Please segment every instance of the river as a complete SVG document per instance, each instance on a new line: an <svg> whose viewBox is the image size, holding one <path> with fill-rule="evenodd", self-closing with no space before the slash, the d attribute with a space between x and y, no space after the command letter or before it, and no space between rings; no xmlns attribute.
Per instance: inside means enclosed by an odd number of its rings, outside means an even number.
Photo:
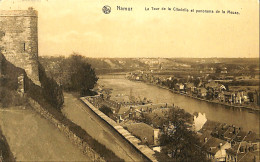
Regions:
<svg viewBox="0 0 260 162"><path fill-rule="evenodd" d="M192 114L196 112L205 113L207 118L207 119L218 122L225 123L239 127L241 127L245 132L250 130L259 133L259 114L255 113L250 113L250 111L231 107L213 103L209 103L204 101L202 101L181 95L172 93L168 90L152 85L149 85L145 83L132 81L125 79L123 75L118 75L116 76L110 75L99 76L98 84L102 85L107 88L113 88L112 95L113 96L120 94L120 95L129 96L131 92L131 94L136 97L144 98L145 97L150 100L154 103L164 103L173 104L179 107Z"/></svg>

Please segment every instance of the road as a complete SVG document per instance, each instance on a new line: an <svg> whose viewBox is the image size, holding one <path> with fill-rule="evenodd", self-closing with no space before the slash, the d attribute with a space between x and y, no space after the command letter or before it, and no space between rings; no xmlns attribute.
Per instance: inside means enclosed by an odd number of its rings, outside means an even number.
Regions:
<svg viewBox="0 0 260 162"><path fill-rule="evenodd" d="M133 146L128 143L118 133L107 124L101 121L99 117L94 113L85 105L79 100L72 95L67 93L64 93L64 101L65 99L64 107L62 111L66 117L72 121L76 124L82 127L87 133L116 154L117 156L126 161L142 161L142 160L139 153L135 150L134 150Z"/></svg>

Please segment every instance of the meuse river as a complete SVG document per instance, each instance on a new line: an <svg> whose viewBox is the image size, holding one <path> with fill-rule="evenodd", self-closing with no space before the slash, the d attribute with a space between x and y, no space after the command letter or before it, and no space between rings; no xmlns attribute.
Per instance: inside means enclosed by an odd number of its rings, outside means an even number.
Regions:
<svg viewBox="0 0 260 162"><path fill-rule="evenodd" d="M145 83L132 81L125 79L123 75L119 76L107 75L101 75L98 83L105 86L107 88L113 88L112 95L114 96L119 94L129 96L131 92L131 94L136 97L144 98L145 97L150 100L154 103L164 103L173 104L179 107L192 114L195 112L200 112L206 114L207 119L218 122L225 123L239 127L243 127L243 130L247 131L251 130L257 133L259 132L259 114L255 113L251 113L247 110L241 110L237 108L234 108L222 105L211 103L206 102L195 99L170 92L169 90L163 89L153 85L149 85Z"/></svg>

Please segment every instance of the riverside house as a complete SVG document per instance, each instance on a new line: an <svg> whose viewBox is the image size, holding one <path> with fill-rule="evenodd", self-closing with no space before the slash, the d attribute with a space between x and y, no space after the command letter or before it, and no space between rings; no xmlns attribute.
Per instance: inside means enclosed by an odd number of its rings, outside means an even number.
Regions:
<svg viewBox="0 0 260 162"><path fill-rule="evenodd" d="M238 162L249 161L256 162L259 157L259 148L248 147L246 142L242 142L240 143L233 146L233 147L226 150L226 161L229 162Z"/></svg>
<svg viewBox="0 0 260 162"><path fill-rule="evenodd" d="M205 98L207 94L207 89L203 87L199 87L201 88L197 88L197 96L201 98Z"/></svg>
<svg viewBox="0 0 260 162"><path fill-rule="evenodd" d="M196 88L194 84L195 83L186 83L185 86L185 91L189 94L193 94Z"/></svg>
<svg viewBox="0 0 260 162"><path fill-rule="evenodd" d="M205 138L204 143L202 147L206 150L206 154L207 158L213 161L225 161L226 155L226 149L227 149L231 148L231 144L226 141L213 137L211 137L208 139Z"/></svg>
<svg viewBox="0 0 260 162"><path fill-rule="evenodd" d="M184 91L184 84L180 83L177 83L175 86L175 90L180 91Z"/></svg>

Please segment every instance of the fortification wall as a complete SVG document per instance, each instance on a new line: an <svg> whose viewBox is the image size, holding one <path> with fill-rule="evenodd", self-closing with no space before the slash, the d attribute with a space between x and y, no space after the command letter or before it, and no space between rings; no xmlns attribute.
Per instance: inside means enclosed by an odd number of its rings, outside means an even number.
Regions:
<svg viewBox="0 0 260 162"><path fill-rule="evenodd" d="M0 10L0 48L2 53L6 58L10 62L16 66L21 68L25 70L28 76L35 84L40 85L39 81L38 64L37 62L38 58L38 14L36 10L30 8L27 10Z"/></svg>
<svg viewBox="0 0 260 162"><path fill-rule="evenodd" d="M39 105L38 103L33 100L29 98L29 102L35 110L48 120L54 125L70 139L83 153L89 157L90 157L89 161L104 162L105 162L104 158L96 152L88 145L87 141L84 140L79 137L73 132L65 125L54 118L52 114L51 114L46 110Z"/></svg>
<svg viewBox="0 0 260 162"><path fill-rule="evenodd" d="M126 143L127 143L133 146L143 160L144 161L150 161L157 162L157 160L154 155L155 153L155 152L145 145L140 145L141 141L135 137L121 126L111 119L98 109L91 104L88 100L88 99L92 97L80 97L81 101L86 105L86 108L88 108L92 110L100 119L102 121L109 125L113 129L125 139ZM98 97L98 94L97 96L94 97Z"/></svg>

